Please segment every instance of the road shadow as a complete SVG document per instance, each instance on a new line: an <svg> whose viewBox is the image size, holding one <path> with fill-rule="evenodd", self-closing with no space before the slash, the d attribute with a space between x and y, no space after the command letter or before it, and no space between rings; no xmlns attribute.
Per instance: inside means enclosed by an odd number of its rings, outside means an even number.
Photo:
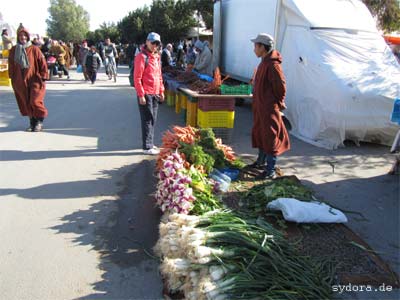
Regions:
<svg viewBox="0 0 400 300"><path fill-rule="evenodd" d="M120 149L117 151L102 151L97 149L75 150L71 150L67 151L63 150L45 151L33 151L11 150L4 150L0 151L0 161L12 161L35 160L40 160L58 158L90 157L97 157L128 156L143 155L141 150L132 150L128 148L126 149ZM140 145L136 145L137 149Z"/></svg>
<svg viewBox="0 0 400 300"><path fill-rule="evenodd" d="M90 137L97 138L97 151L113 151L135 149L142 149L140 116L135 92L132 87L127 88L121 87L103 90L89 89L82 89L78 87L71 90L47 90L46 105L49 111L49 116L44 121L44 132L38 133L24 132L28 126L29 118L20 116L13 93L6 93L0 104L0 117L7 126L0 127L0 132L19 132L30 137L34 134L48 134L65 135L73 137ZM184 125L184 116L175 114L174 109L164 104L160 105L154 138L157 145L161 145L163 132L173 124ZM78 150L76 151L31 153L33 159L43 157L47 154L55 158L59 154L64 154L70 157L74 155L85 155L86 150ZM0 154L2 159L29 159L29 153L21 153L10 151ZM94 150L90 149L89 153Z"/></svg>
<svg viewBox="0 0 400 300"><path fill-rule="evenodd" d="M152 249L158 238L158 225L160 221L161 214L155 203L153 196L157 179L153 176L154 162L145 160L140 163L128 166L118 171L126 173L116 200L103 200L92 205L87 209L79 210L60 219L63 224L48 228L58 234L68 234L72 233L77 237L72 240L76 246L82 245L89 246L100 254L100 262L99 267L103 272L101 281L92 284L95 293L78 298L79 299L161 299L162 283L158 271L158 260L153 256Z"/></svg>

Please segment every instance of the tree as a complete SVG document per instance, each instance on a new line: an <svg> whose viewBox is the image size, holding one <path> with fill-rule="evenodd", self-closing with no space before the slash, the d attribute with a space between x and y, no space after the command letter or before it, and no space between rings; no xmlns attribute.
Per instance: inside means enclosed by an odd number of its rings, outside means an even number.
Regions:
<svg viewBox="0 0 400 300"><path fill-rule="evenodd" d="M389 32L396 31L400 30L400 2L397 0L384 0L386 1L378 0L363 0L364 4L368 7L372 15L377 18L378 23L378 27L385 32Z"/></svg>
<svg viewBox="0 0 400 300"><path fill-rule="evenodd" d="M214 1L208 0L190 0L190 6L195 10L198 15L204 22L207 29L212 29L213 27L213 9Z"/></svg>
<svg viewBox="0 0 400 300"><path fill-rule="evenodd" d="M118 24L118 28L120 32L121 36L121 42L123 43L134 42L138 43L144 41L146 37L149 30L149 16L150 12L149 7L145 6L142 8L136 9L135 11L129 12L128 16L124 17Z"/></svg>
<svg viewBox="0 0 400 300"><path fill-rule="evenodd" d="M194 11L189 1L181 0L154 0L150 8L146 7L131 12L118 23L118 28L121 33L121 39L122 43L131 42L141 43L144 42L148 33L154 31L160 34L163 42L177 41L185 37L190 28L196 26L197 23L194 17Z"/></svg>
<svg viewBox="0 0 400 300"><path fill-rule="evenodd" d="M194 17L194 12L189 2L180 0L176 1L172 0L153 0L153 2L150 11L150 31L158 32L161 36L163 42L174 41L180 40L181 38L185 37L189 29L197 25L197 23Z"/></svg>
<svg viewBox="0 0 400 300"><path fill-rule="evenodd" d="M88 13L84 10L82 6L76 4L75 0L50 0L50 6L48 10L50 15L46 22L48 27L47 30L49 36L55 39L67 41L71 40L75 40L75 41L84 39L86 35L89 30L89 17Z"/></svg>
<svg viewBox="0 0 400 300"><path fill-rule="evenodd" d="M100 25L100 28L95 30L95 32L89 32L87 35L88 39L97 41L104 40L105 38L109 37L113 43L120 43L121 37L120 31L119 30L116 24L112 22L110 23L102 22L104 23Z"/></svg>

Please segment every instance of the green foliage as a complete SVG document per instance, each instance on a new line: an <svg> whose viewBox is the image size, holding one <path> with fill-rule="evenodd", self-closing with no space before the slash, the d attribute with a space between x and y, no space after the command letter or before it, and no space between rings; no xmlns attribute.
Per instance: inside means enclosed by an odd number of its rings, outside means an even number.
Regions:
<svg viewBox="0 0 400 300"><path fill-rule="evenodd" d="M206 26L207 29L212 29L213 27L213 4L214 2L210 0L189 0L190 4L190 6L194 9L204 22Z"/></svg>
<svg viewBox="0 0 400 300"><path fill-rule="evenodd" d="M198 143L203 149L205 153L209 154L215 160L214 164L214 168L220 169L226 167L228 163L226 159L225 158L224 152L220 149L218 149L215 140L215 135L211 128L203 128L199 130L200 134L200 139Z"/></svg>
<svg viewBox="0 0 400 300"><path fill-rule="evenodd" d="M380 0L363 0L364 4L368 7L374 17L376 17L378 21L378 26L385 32L400 31L400 2L397 0L388 0L384 1Z"/></svg>
<svg viewBox="0 0 400 300"><path fill-rule="evenodd" d="M196 25L196 22L193 16L194 12L187 1L177 0L179 1L169 0L153 0L150 12L149 30L157 32L161 35L161 38L164 43L176 41L185 37L188 30Z"/></svg>
<svg viewBox="0 0 400 300"><path fill-rule="evenodd" d="M193 145L188 144L180 142L181 146L179 149L179 151L185 154L186 158L187 161L195 166L203 166L206 172L210 173L213 168L214 164L215 161L213 157L205 152L201 146L195 144Z"/></svg>
<svg viewBox="0 0 400 300"><path fill-rule="evenodd" d="M88 40L94 42L92 43L102 40L103 42L105 38L109 37L112 43L120 43L121 39L121 34L116 24L112 22L107 24L108 23L103 22L103 23L100 27L100 29L96 29L94 32L90 32L86 35Z"/></svg>
<svg viewBox="0 0 400 300"><path fill-rule="evenodd" d="M185 37L189 29L197 25L194 15L194 11L189 2L182 0L154 0L150 8L145 7L131 12L118 23L118 28L121 33L121 38L124 43L129 42L144 43L148 33L152 31L159 33L164 44L171 42L177 41Z"/></svg>
<svg viewBox="0 0 400 300"><path fill-rule="evenodd" d="M72 40L81 40L85 38L87 33L89 30L89 17L88 13L84 10L82 6L76 4L75 0L50 0L50 6L48 10L49 14L49 19L46 20L47 26L48 26L47 31L48 34L51 38L61 40L67 41Z"/></svg>
<svg viewBox="0 0 400 300"><path fill-rule="evenodd" d="M150 9L146 6L131 12L118 23L118 28L120 32L121 36L121 43L136 42L144 42L146 38L149 31Z"/></svg>
<svg viewBox="0 0 400 300"><path fill-rule="evenodd" d="M289 178L285 179L271 181L256 185L247 191L241 193L241 204L247 209L257 214L263 212L267 204L272 201L278 198L294 198L299 200L308 201L312 200L313 194L312 190L293 180Z"/></svg>

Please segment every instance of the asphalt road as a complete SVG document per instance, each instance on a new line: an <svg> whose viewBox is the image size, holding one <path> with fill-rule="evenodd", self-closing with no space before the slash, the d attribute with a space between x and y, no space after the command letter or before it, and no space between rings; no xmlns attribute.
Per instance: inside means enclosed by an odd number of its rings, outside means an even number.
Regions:
<svg viewBox="0 0 400 300"><path fill-rule="evenodd" d="M16 299L161 299L162 284L158 272L158 261L151 257L151 249L158 237L157 228L160 216L150 195L154 190L154 157L142 156L140 122L134 90L128 86L127 68L121 68L121 76L116 83L107 80L104 73L99 73L99 79L94 86L81 80L82 75L71 71L71 81L60 79L48 82L46 100L49 115L44 124L45 131L40 133L23 132L28 124L28 118L20 117L11 88L1 87L0 94L0 171L0 299L11 300Z"/></svg>
<svg viewBox="0 0 400 300"><path fill-rule="evenodd" d="M71 71L71 81L57 80L48 83L46 102L50 115L44 122L45 131L40 133L24 132L29 120L19 115L11 88L0 86L0 299L13 300L18 299L161 299L162 286L158 271L158 261L151 256L151 249L157 238L157 227L160 216L150 195L155 189L154 158L142 155L139 117L134 90L128 86L127 69L122 66L117 84L107 80L104 73L100 72L98 82L94 85L83 82L82 75ZM321 200L325 200L342 209L362 213L366 219L360 220L359 215L349 214L348 226L369 244L398 274L400 269L399 246L399 177L387 175L394 158L388 147L370 144L352 145L332 151L315 147L292 137L292 150L280 157L278 163L286 175L295 175L305 184L313 188ZM235 123L231 144L235 151L250 162L256 154L250 143L251 115L251 102L247 99L243 106L235 108ZM162 132L173 124L183 125L183 116L175 114L173 109L164 104L160 108L159 121L155 142L160 145ZM349 293L337 296L346 299L397 299L399 295L398 291L392 293Z"/></svg>

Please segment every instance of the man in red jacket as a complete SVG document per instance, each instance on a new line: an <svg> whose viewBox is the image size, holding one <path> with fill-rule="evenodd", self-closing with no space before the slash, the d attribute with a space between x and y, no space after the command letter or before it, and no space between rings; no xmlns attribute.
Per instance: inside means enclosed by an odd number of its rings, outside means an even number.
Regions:
<svg viewBox="0 0 400 300"><path fill-rule="evenodd" d="M135 57L134 66L134 84L137 94L140 114L141 118L142 136L142 145L144 154L152 155L156 155L159 153L159 149L154 145L154 130L156 122L159 102L164 102L164 88L161 69L161 61L159 51L159 47L161 43L160 35L154 32L148 34L145 46L141 50Z"/></svg>
<svg viewBox="0 0 400 300"><path fill-rule="evenodd" d="M263 173L256 177L256 179L276 178L275 166L278 156L290 149L290 145L289 136L282 119L281 110L286 108L284 101L286 92L286 84L284 75L281 66L282 58L279 52L274 49L274 39L268 34L264 33L260 33L256 38L251 40L254 44L254 52L257 57L261 58L261 62L258 66L254 81L253 92L253 103L252 107L253 111L252 146L259 149L259 153L257 161L252 166L265 168ZM264 166L266 160L267 164Z"/></svg>

